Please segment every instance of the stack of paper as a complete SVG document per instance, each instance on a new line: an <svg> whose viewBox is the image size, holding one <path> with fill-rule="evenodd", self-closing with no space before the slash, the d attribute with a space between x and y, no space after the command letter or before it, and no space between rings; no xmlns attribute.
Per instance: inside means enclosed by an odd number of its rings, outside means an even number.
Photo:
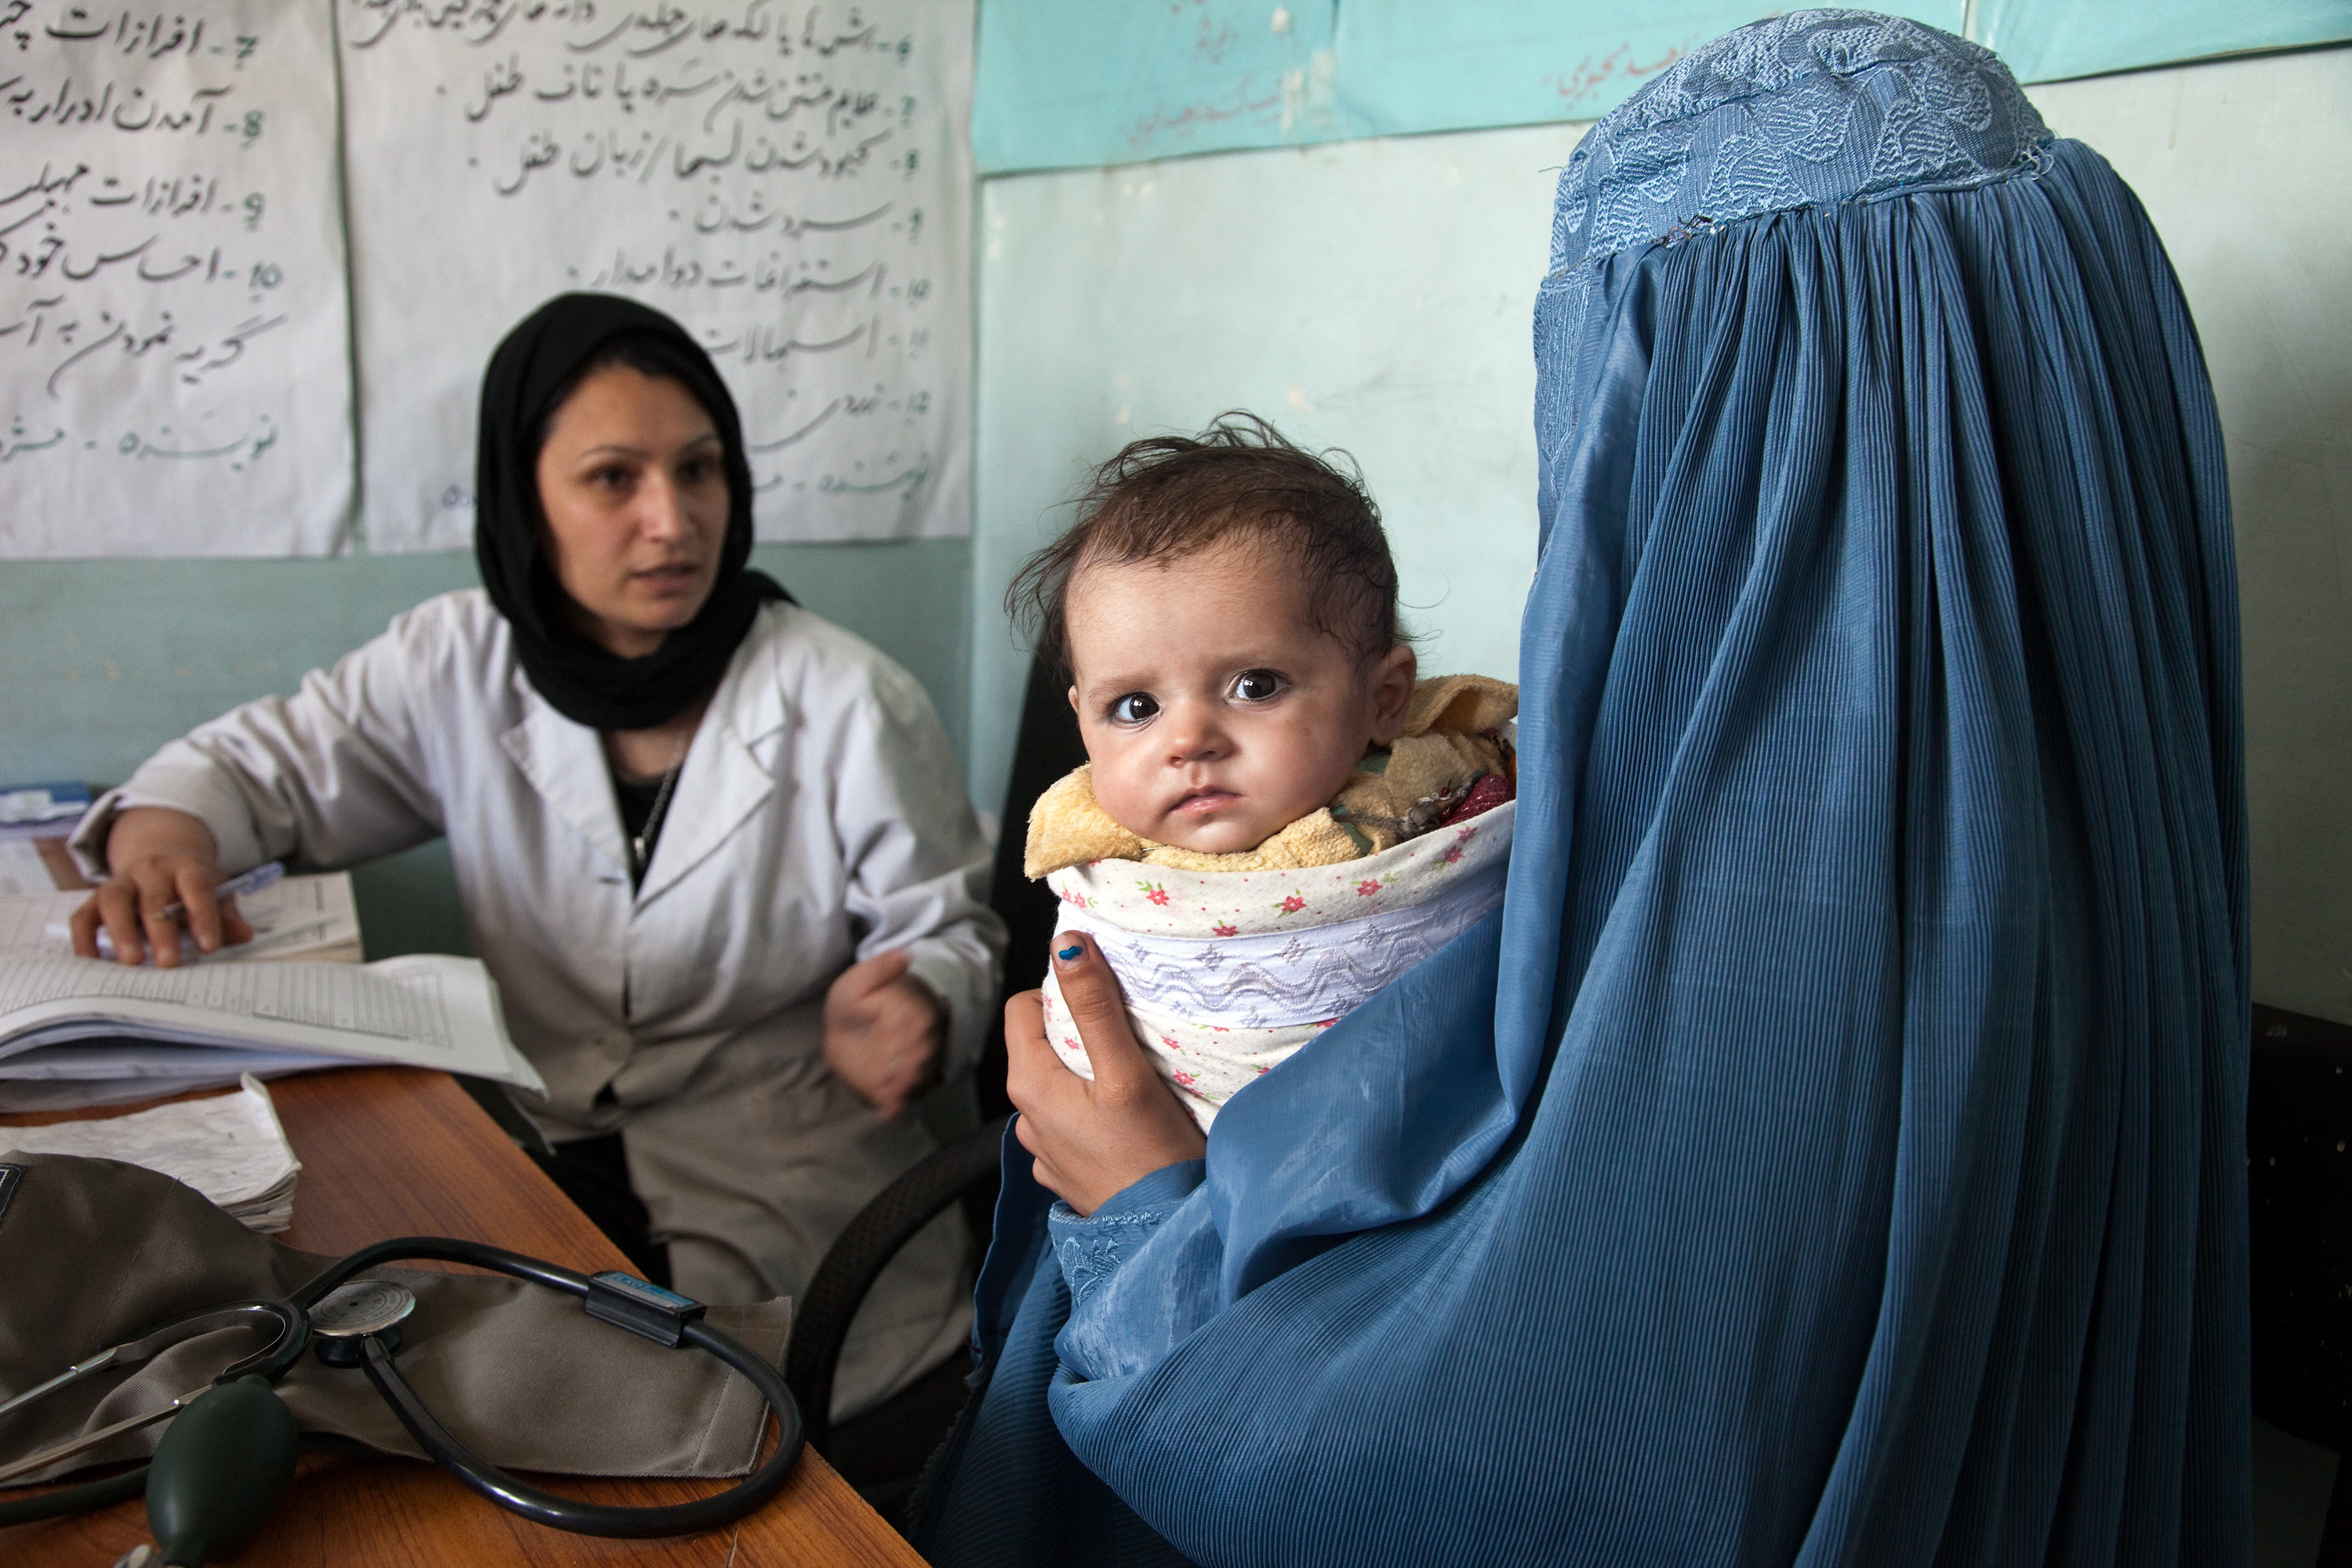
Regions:
<svg viewBox="0 0 2352 1568"><path fill-rule="evenodd" d="M312 962L357 962L361 955L361 936L350 874L289 876L258 891L239 897L236 907L256 932L250 942L225 948L201 962L275 961L298 958ZM63 955L72 952L68 926L73 912L91 896L89 891L9 893L0 888L0 954L44 952Z"/></svg>
<svg viewBox="0 0 2352 1568"><path fill-rule="evenodd" d="M15 836L68 836L93 802L88 784L76 781L41 784L0 785L0 832Z"/></svg>
<svg viewBox="0 0 2352 1568"><path fill-rule="evenodd" d="M488 1078L543 1092L542 1080L508 1039L492 983L479 961L421 953L372 964L214 963L163 970L69 957L0 955L0 1110L35 1110L110 1103L233 1083L245 1072L262 1076L362 1062L396 1062Z"/></svg>
<svg viewBox="0 0 2352 1568"><path fill-rule="evenodd" d="M70 835L92 801L86 784L58 783L40 784L0 785L0 894L47 893L64 880L69 885L74 879L69 872L62 879L49 861L55 855L61 868L67 863L62 841Z"/></svg>
<svg viewBox="0 0 2352 1568"><path fill-rule="evenodd" d="M167 1105L125 1116L25 1128L0 1128L0 1150L112 1159L158 1171L188 1185L257 1232L281 1232L290 1224L299 1163L262 1084L247 1074L240 1093Z"/></svg>

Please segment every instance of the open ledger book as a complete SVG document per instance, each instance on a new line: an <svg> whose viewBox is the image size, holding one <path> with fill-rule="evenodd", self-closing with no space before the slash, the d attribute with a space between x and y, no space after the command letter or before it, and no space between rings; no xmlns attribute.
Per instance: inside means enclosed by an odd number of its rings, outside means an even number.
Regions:
<svg viewBox="0 0 2352 1568"><path fill-rule="evenodd" d="M45 955L0 956L0 1110L59 1110L160 1096L192 1089L236 1084L244 1072L262 1076L364 1062L394 1062L475 1075L543 1092L543 1082L507 1037L493 984L479 961L426 953L362 965L325 963L213 963L173 969L129 968L109 962Z"/></svg>

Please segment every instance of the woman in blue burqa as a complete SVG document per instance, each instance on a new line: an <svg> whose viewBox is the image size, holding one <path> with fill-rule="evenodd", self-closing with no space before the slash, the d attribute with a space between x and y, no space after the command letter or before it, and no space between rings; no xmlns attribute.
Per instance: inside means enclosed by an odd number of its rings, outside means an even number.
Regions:
<svg viewBox="0 0 2352 1568"><path fill-rule="evenodd" d="M1867 14L1813 11L1742 28L1667 70L1589 132L1564 172L1538 318L1540 564L1523 618L1518 822L1506 907L1231 1101L1199 1159L1166 1164L1160 1121L1061 1071L1030 1026L1013 1040L1024 1121L981 1293L982 1391L919 1500L919 1540L938 1563L1990 1565L2244 1563L2250 1549L2242 1113L2249 1002L2236 594L2221 445L2199 342L2161 246L2135 197L2095 152L2052 136L1996 58L1941 32ZM1097 1077L1123 1082L1129 1042L1097 1023Z"/></svg>

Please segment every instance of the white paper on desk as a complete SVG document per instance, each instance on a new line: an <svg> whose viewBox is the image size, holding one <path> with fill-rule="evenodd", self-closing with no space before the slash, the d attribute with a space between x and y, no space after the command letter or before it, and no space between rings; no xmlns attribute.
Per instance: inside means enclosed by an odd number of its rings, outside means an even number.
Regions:
<svg viewBox="0 0 2352 1568"><path fill-rule="evenodd" d="M238 896L236 907L255 932L252 942L215 955L234 959L243 956L276 958L349 947L355 962L362 938L350 872L286 876L258 892Z"/></svg>
<svg viewBox="0 0 2352 1568"><path fill-rule="evenodd" d="M359 957L361 933L349 872L289 876L257 892L238 897L237 909L256 932L251 942L226 948L204 962L278 961L300 956ZM92 895L87 890L47 891L47 868L41 870L44 890L12 893L6 886L6 862L0 859L0 954L28 953L70 954L71 943L66 930L75 910ZM0 840L0 853L9 847Z"/></svg>
<svg viewBox="0 0 2352 1568"><path fill-rule="evenodd" d="M0 1151L110 1159L138 1165L174 1177L258 1232L281 1231L290 1223L296 1178L301 1167L283 1131L267 1090L250 1075L242 1078L242 1092L200 1100L178 1102L124 1116L26 1128L0 1128Z"/></svg>
<svg viewBox="0 0 2352 1568"><path fill-rule="evenodd" d="M372 964L215 963L175 969L139 968L71 957L0 956L0 1079L121 1076L92 1057L89 1072L76 1071L69 1053L47 1049L89 1039L145 1041L201 1050L242 1047L308 1053L341 1060L395 1062L485 1077L544 1092L544 1083L508 1040L489 975L478 960L420 953Z"/></svg>
<svg viewBox="0 0 2352 1568"><path fill-rule="evenodd" d="M47 898L54 891L54 880L33 839L0 837L0 897L31 896ZM73 896L78 900L89 896L85 893ZM0 916L0 922L5 922L6 916ZM0 950L5 950L5 942L0 942Z"/></svg>

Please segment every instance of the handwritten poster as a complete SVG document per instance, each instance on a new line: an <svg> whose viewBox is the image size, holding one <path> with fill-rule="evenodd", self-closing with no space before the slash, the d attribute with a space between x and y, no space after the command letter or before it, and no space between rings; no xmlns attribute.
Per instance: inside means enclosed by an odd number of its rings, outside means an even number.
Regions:
<svg viewBox="0 0 2352 1568"><path fill-rule="evenodd" d="M336 110L329 11L284 0L176 0L167 8L0 0L0 556L321 554L338 548L351 515L352 453L343 242L335 184Z"/></svg>
<svg viewBox="0 0 2352 1568"><path fill-rule="evenodd" d="M746 0L631 5L604 0L337 0L347 115L348 175L369 542L373 549L446 548L470 543L477 393L487 356L512 323L552 294L575 289L624 293L671 314L709 348L741 407L763 540L851 540L965 534L970 530L970 161L965 144L973 16L971 0L866 0L856 5Z"/></svg>

